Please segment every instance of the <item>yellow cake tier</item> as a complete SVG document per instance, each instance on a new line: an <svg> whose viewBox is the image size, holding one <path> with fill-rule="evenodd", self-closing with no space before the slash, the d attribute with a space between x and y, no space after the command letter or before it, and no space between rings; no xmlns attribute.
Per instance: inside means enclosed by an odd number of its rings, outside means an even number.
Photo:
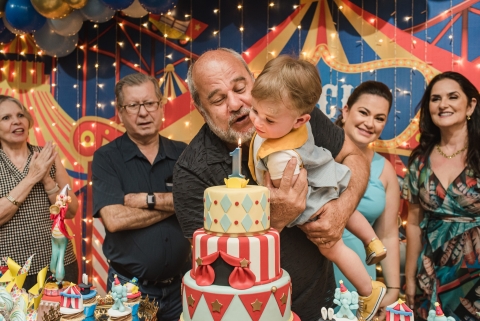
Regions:
<svg viewBox="0 0 480 321"><path fill-rule="evenodd" d="M204 193L204 229L208 232L213 233L235 235L246 235L268 231L270 227L270 196L268 188L261 186L248 185L243 188L228 188L225 186L215 186L206 189Z"/></svg>

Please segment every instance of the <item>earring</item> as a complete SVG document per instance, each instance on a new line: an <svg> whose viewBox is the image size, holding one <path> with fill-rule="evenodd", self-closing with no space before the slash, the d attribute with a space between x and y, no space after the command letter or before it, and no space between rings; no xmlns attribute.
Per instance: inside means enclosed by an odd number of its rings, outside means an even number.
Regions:
<svg viewBox="0 0 480 321"><path fill-rule="evenodd" d="M471 116L469 115L466 116L467 121L471 119Z"/></svg>

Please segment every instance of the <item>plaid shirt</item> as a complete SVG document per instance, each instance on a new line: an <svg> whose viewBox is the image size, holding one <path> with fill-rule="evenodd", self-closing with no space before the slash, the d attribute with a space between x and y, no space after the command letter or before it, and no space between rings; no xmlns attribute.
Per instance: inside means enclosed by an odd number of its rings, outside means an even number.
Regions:
<svg viewBox="0 0 480 321"><path fill-rule="evenodd" d="M36 274L43 268L50 263L50 259L52 251L51 244L51 224L49 207L51 205L42 183L39 182L34 185L26 199L20 206L10 221L0 227L0 257L9 257L16 261L21 267L24 264L28 257L35 253L30 269L29 275ZM0 197L5 197L27 176L30 164L34 151L41 151L41 147L31 145L27 144L30 151L24 170L21 173L18 168L13 164L2 149L0 149ZM71 241L67 246L65 257L65 265L75 262L75 257ZM50 177L55 178L56 171L53 165L50 173ZM6 263L0 260L0 266Z"/></svg>

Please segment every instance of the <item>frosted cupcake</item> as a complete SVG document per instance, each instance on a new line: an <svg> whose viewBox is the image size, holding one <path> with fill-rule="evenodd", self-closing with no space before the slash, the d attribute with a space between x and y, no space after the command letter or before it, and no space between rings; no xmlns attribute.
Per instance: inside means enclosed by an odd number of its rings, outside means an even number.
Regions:
<svg viewBox="0 0 480 321"><path fill-rule="evenodd" d="M97 304L97 291L93 289L91 289L92 285L88 283L88 277L85 273L82 276L82 283L78 285L83 299L83 306L84 310L83 312L86 318L93 317Z"/></svg>
<svg viewBox="0 0 480 321"><path fill-rule="evenodd" d="M65 290L60 293L61 299L60 306L60 310L61 316L60 321L80 321L85 318L83 304L83 299L78 286L71 283Z"/></svg>
<svg viewBox="0 0 480 321"><path fill-rule="evenodd" d="M137 315L140 301L141 301L141 292L139 291L138 284L138 279L134 277L131 281L126 283L125 285L127 289L127 302L125 302L125 306L130 307L132 310L132 315Z"/></svg>

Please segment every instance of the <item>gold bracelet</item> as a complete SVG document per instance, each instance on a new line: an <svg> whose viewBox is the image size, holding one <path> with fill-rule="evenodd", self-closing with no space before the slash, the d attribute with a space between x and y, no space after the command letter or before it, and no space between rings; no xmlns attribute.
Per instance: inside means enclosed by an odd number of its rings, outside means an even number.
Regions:
<svg viewBox="0 0 480 321"><path fill-rule="evenodd" d="M18 207L20 206L20 203L14 199L11 195L7 194L6 198L14 205Z"/></svg>
<svg viewBox="0 0 480 321"><path fill-rule="evenodd" d="M59 187L57 183L56 183L54 188L53 188L50 190L46 191L47 195L51 195L59 191Z"/></svg>

